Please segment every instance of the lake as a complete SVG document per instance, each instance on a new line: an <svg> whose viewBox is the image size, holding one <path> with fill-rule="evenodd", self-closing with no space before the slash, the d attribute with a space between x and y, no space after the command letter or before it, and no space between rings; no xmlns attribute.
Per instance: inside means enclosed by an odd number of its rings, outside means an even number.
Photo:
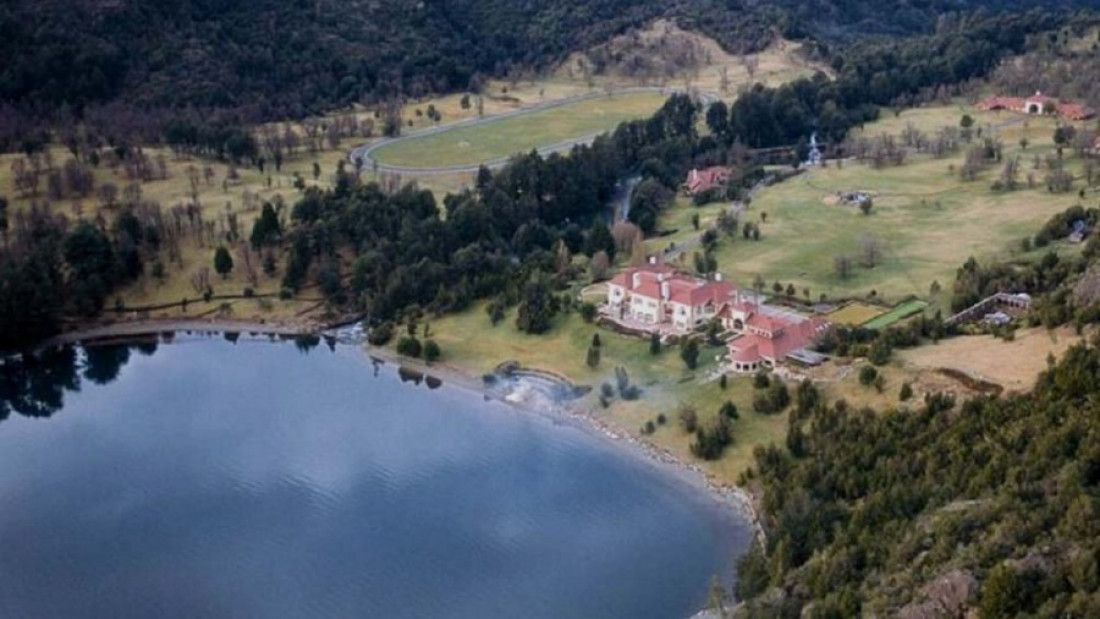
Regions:
<svg viewBox="0 0 1100 619"><path fill-rule="evenodd" d="M25 362L9 359L0 371L0 617L686 617L704 606L713 574L731 582L733 557L748 547L750 526L697 488L617 445L573 426L493 402L470 390L402 380L393 364L377 365L357 346L276 343L254 338L180 337L173 343L57 349Z"/></svg>

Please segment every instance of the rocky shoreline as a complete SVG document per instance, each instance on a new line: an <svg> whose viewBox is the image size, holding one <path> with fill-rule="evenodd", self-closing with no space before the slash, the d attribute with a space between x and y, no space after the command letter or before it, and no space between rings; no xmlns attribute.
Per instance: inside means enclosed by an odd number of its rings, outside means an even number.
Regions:
<svg viewBox="0 0 1100 619"><path fill-rule="evenodd" d="M467 369L441 362L430 365L398 355L389 350L368 346L367 350L372 359L412 370L427 376L432 376L444 382L500 402L526 413L538 415L555 423L565 423L594 435L619 448L623 448L649 463L672 473L680 479L705 493L718 503L731 509L752 527L755 543L763 543L766 534L750 494L741 487L719 482L695 463L687 462L649 441L634 436L600 419L592 409L565 403L546 405L534 405L528 402L509 399L497 391L486 387L481 376L472 376Z"/></svg>

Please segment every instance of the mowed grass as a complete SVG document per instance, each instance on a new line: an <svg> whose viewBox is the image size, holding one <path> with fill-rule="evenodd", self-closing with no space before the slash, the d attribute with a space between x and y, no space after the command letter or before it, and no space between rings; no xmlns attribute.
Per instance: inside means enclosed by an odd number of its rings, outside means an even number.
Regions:
<svg viewBox="0 0 1100 619"><path fill-rule="evenodd" d="M1018 251L1021 239L1033 235L1050 216L1080 202L1076 192L1051 195L1042 183L1045 172L1032 169L1032 158L1052 153L1054 120L1035 118L997 131L1005 145L1005 157L1021 156L1020 181L1026 186L1013 192L993 192L989 186L1000 175L1001 165L991 164L974 182L963 182L951 168L961 166L964 154L938 159L914 154L905 165L878 169L853 162L816 169L761 192L743 217L759 223L763 238L757 242L723 240L717 255L721 272L738 281L751 282L758 273L768 282L777 281L811 289L813 299L824 293L830 298L862 296L875 292L878 298L892 303L907 295L926 296L933 281L946 288L953 282L956 269L971 255L982 261L1001 258ZM874 195L874 211L867 217L854 207L825 203L838 191L867 190ZM863 237L874 237L882 248L881 262L872 268L858 266ZM833 267L837 256L850 256L857 264L848 278L842 278ZM1066 152L1067 169L1080 176L1081 163ZM1026 188L1027 173L1034 173L1038 185L1033 189ZM1025 135L1031 144L1025 151L1018 142ZM863 129L870 134L875 125Z"/></svg>
<svg viewBox="0 0 1100 619"><path fill-rule="evenodd" d="M667 98L659 93L621 93L507 118L491 120L479 125L459 127L439 133L405 140L381 147L372 154L383 164L417 167L430 167L481 163L564 141L614 129L621 122L651 116Z"/></svg>
<svg viewBox="0 0 1100 619"><path fill-rule="evenodd" d="M722 402L728 399L737 404L742 417L734 423L735 443L719 461L698 464L723 481L734 483L739 475L752 461L752 450L757 445L784 441L786 426L785 415L766 416L751 411L752 390L750 378L731 376L726 390L721 390L717 380L705 380L722 349L703 346L699 366L695 371L688 371L675 347L666 348L656 355L650 353L648 340L621 335L585 322L575 313L557 317L549 333L535 336L519 332L514 326L515 310L509 311L505 320L493 327L481 303L469 310L430 320L431 337L440 345L443 353L441 363L469 372L486 373L504 361L517 361L526 366L550 370L563 374L577 383L593 386L593 392L576 403L620 431L637 437L646 421L656 422L658 414L664 414L668 421L647 439L686 461L694 461L689 448L692 436L683 432L677 424L677 409L681 402L695 407L703 424L712 422ZM643 387L643 396L636 401L625 402L617 398L606 410L598 402L598 389L603 382L615 383L615 367L626 368L632 383ZM601 359L597 368L590 368L585 363L587 351L596 332L601 339Z"/></svg>
<svg viewBox="0 0 1100 619"><path fill-rule="evenodd" d="M905 318L919 313L930 305L924 301L914 300L902 304L890 311L864 323L863 326L869 329L882 329L894 324Z"/></svg>
<svg viewBox="0 0 1100 619"><path fill-rule="evenodd" d="M874 319L883 314L885 310L882 308L856 301L849 303L827 315L828 320L834 324L857 326Z"/></svg>

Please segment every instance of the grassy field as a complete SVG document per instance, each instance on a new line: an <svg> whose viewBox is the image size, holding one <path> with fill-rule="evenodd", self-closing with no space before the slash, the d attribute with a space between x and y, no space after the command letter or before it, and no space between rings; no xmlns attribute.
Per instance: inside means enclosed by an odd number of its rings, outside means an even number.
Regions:
<svg viewBox="0 0 1100 619"><path fill-rule="evenodd" d="M857 326L876 318L885 312L884 308L856 301L849 303L827 315L829 321L835 324Z"/></svg>
<svg viewBox="0 0 1100 619"><path fill-rule="evenodd" d="M476 126L462 127L436 134L406 140L381 147L372 154L379 162L392 165L428 167L479 163L563 141L613 129L623 121L647 117L657 110L667 97L658 93L625 93L616 94L513 117L490 121Z"/></svg>
<svg viewBox="0 0 1100 619"><path fill-rule="evenodd" d="M308 185L329 186L343 151L324 151L311 155L303 152L286 161L278 173L269 167L264 174L254 167L238 167L236 180L228 180L230 166L223 162L178 156L166 149L145 148L144 152L151 158L163 156L167 164L168 178L140 182L142 201L158 203L166 211L178 205L191 203L193 197L187 170L192 166L199 170L209 167L213 174L209 182L203 179L197 187L197 195L205 220L215 222L216 235L225 238L230 213L236 217L242 236L246 238L263 202L283 202L286 206L283 217L289 217L289 209L298 198L300 192L293 187L294 173L299 174ZM108 308L114 307L116 296L127 308L190 300L185 316L207 315L226 311L222 301L203 302L190 283L191 276L202 267L213 269L214 246L199 243L188 235L181 242L179 264L162 257L166 271L164 280L156 280L150 276L151 265L146 264L146 274L135 283L120 290L107 303ZM287 301L250 299L228 302L228 316L260 320L294 320L318 305L307 291L299 300ZM256 286L250 286L238 268L227 278L212 277L211 283L215 294L241 294L245 287L252 287L257 295L278 293L281 270L273 278L261 274ZM103 206L94 193L86 198L67 198L53 202L50 207L71 219L103 217L110 223L116 209ZM15 210L28 209L31 203L44 201L45 185L43 180L38 196L20 196L13 191L11 163L22 155L4 154L0 156L0 186ZM130 183L121 168L104 163L94 169L95 184L114 183L120 190ZM71 156L63 147L53 147L50 151L56 166L61 165ZM151 316L181 316L178 308L151 312ZM315 160L321 167L321 176L314 181L312 171Z"/></svg>
<svg viewBox="0 0 1100 619"><path fill-rule="evenodd" d="M1082 337L1069 328L1050 330L1039 327L1019 330L1011 342L987 335L977 336L963 336L942 341L937 344L898 352L898 356L903 363L919 368L947 368L960 370L975 377L997 383L1009 390L1027 391L1033 386L1039 372L1045 369L1048 355L1059 357L1072 345L1081 341Z"/></svg>
<svg viewBox="0 0 1100 619"><path fill-rule="evenodd" d="M992 165L973 182L963 182L951 168L962 165L962 155L938 159L916 154L904 165L876 170L853 162L816 169L759 193L745 216L761 223L761 242L723 241L718 252L719 269L736 281L749 282L758 274L770 281L792 282L798 288L810 287L814 299L824 292L831 298L868 295L872 291L888 302L907 295L927 296L933 280L949 287L957 269L970 255L984 261L1018 252L1021 239L1035 233L1047 218L1079 202L1076 192L1051 195L1042 184L1043 172L1036 170L1037 188L995 193L989 187L1000 172L1000 165ZM1031 157L1053 153L1053 119L1034 119L999 130L1007 157L1021 156L1021 183L1032 170ZM829 205L837 191L865 190L874 194L874 211L867 217L851 206ZM874 237L882 252L880 263L870 269L858 266L862 238ZM834 271L834 258L843 255L852 257L857 264L846 280ZM918 116L932 122L958 117L953 107L948 111L926 110ZM893 127L899 119L890 118L863 128L866 134ZM1068 169L1080 174L1080 164L1067 153ZM1018 143L1026 135L1031 143L1025 152Z"/></svg>
<svg viewBox="0 0 1100 619"><path fill-rule="evenodd" d="M752 448L756 445L783 441L786 429L785 415L763 416L751 411L752 388L750 379L731 376L727 390L721 391L717 381L704 381L721 349L704 347L696 371L687 370L676 348L669 348L656 355L650 354L648 342L639 338L623 336L584 322L575 314L559 316L550 332L539 336L523 334L514 328L514 311L495 328L491 325L482 303L469 310L430 321L431 334L443 350L442 363L470 372L487 373L502 361L515 360L527 366L550 370L563 374L578 383L590 385L597 389L604 382L614 383L614 367L621 366L627 370L633 383L642 386L643 396L638 401L626 402L617 399L607 410L600 407L595 391L577 404L589 408L601 419L623 431L637 436L642 425L663 413L669 422L649 438L656 444L689 461L693 460L689 450L691 437L678 428L676 412L680 402L694 405L703 423L713 419L721 403L727 399L737 403L742 417L734 423L735 443L720 461L699 464L724 481L733 482L752 460ZM601 337L601 361L596 369L585 365L586 353L595 332Z"/></svg>
<svg viewBox="0 0 1100 619"><path fill-rule="evenodd" d="M865 322L862 326L871 329L882 329L894 324L905 318L921 312L929 306L928 302L914 300L899 305L892 310L873 319Z"/></svg>

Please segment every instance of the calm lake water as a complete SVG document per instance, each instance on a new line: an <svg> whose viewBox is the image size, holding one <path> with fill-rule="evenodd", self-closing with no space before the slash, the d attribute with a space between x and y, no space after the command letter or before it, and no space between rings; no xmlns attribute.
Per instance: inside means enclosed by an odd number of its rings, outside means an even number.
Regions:
<svg viewBox="0 0 1100 619"><path fill-rule="evenodd" d="M704 606L710 577L719 572L728 584L733 556L749 544L748 526L669 473L576 428L490 402L469 391L402 381L393 365L375 366L356 346L312 347L263 341L186 338L171 345L64 350L0 368L0 617L684 617Z"/></svg>

